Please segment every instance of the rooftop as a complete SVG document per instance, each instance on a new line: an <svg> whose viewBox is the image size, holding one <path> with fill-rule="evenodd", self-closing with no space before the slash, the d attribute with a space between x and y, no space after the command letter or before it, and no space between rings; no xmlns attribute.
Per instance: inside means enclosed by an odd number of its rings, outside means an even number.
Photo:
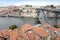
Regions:
<svg viewBox="0 0 60 40"><path fill-rule="evenodd" d="M60 31L60 28L55 28L46 24L40 26L40 27L36 26L34 27L28 24L24 24L21 28L17 28L18 29L10 30L10 29L2 30L0 31L0 40L1 38L3 39L6 38L7 39L9 38L10 40L42 40L42 39L45 40L45 39L47 40L50 39L51 40L51 39L60 40L60 36L59 36L60 34L58 35L58 33L55 33L55 35L51 35L52 33ZM52 33L50 33L45 30L46 28L49 30L52 31ZM43 29L40 28L43 28ZM43 29L45 29L43 30ZM55 36L56 35L56 36Z"/></svg>

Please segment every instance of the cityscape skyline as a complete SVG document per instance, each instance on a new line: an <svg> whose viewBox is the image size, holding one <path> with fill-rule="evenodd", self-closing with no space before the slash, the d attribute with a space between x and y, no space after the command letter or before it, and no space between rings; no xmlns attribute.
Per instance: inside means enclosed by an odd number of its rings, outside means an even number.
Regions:
<svg viewBox="0 0 60 40"><path fill-rule="evenodd" d="M36 6L49 5L59 5L60 4L60 0L56 1L58 0L0 0L0 6L14 6L27 5L31 5Z"/></svg>

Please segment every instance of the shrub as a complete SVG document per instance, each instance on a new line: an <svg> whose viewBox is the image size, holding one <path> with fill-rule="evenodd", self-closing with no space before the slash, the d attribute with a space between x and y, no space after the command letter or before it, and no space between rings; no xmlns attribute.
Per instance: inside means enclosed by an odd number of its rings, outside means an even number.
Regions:
<svg viewBox="0 0 60 40"><path fill-rule="evenodd" d="M9 28L9 29L13 30L19 27L15 25L11 25Z"/></svg>
<svg viewBox="0 0 60 40"><path fill-rule="evenodd" d="M41 24L40 20L38 19L40 18L36 18L36 24Z"/></svg>

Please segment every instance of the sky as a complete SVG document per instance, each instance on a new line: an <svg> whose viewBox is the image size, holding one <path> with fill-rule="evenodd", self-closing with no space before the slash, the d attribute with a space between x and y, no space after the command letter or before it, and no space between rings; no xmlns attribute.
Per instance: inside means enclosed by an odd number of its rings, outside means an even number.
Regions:
<svg viewBox="0 0 60 40"><path fill-rule="evenodd" d="M14 6L27 5L31 5L38 6L49 5L53 5L51 4L55 5L59 5L60 4L60 0L0 0L0 6Z"/></svg>

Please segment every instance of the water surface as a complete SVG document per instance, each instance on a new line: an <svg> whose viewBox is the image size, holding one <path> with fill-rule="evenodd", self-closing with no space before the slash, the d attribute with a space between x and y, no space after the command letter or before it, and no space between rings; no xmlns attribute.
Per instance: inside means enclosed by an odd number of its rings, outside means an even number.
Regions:
<svg viewBox="0 0 60 40"><path fill-rule="evenodd" d="M20 18L8 17L0 17L0 29L4 29L9 28L10 25L14 25L14 24L20 27L22 25L27 23L33 25L35 25L36 19L32 18Z"/></svg>

